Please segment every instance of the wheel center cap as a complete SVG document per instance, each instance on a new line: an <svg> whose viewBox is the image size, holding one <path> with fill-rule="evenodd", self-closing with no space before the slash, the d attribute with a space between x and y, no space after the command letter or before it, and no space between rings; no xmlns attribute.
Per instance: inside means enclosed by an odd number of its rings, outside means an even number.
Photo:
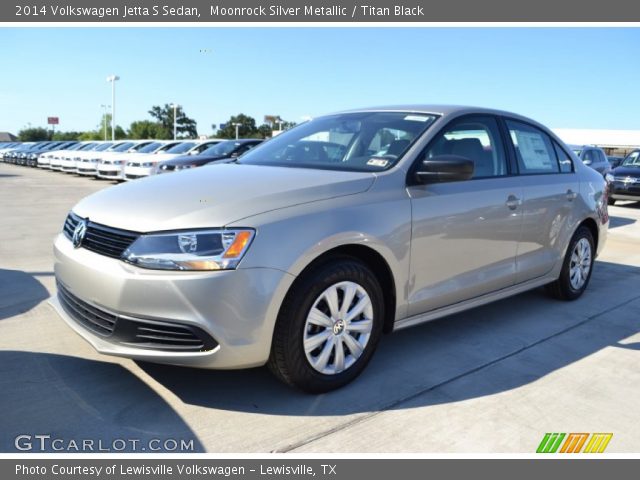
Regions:
<svg viewBox="0 0 640 480"><path fill-rule="evenodd" d="M336 321L335 322L333 326L333 334L335 335L339 335L343 332L345 328L345 324L344 320L341 319Z"/></svg>

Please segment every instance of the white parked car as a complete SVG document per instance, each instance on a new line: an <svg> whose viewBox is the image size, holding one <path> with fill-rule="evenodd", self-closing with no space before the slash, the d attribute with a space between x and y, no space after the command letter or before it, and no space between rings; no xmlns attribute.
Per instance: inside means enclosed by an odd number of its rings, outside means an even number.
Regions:
<svg viewBox="0 0 640 480"><path fill-rule="evenodd" d="M132 152L128 152L112 156L112 158L102 160L98 166L97 177L102 179L117 180L124 180L124 168L127 163L136 160L146 158L150 155L166 151L181 142L179 141L171 141L161 140L159 141L153 141L143 146L136 151Z"/></svg>
<svg viewBox="0 0 640 480"><path fill-rule="evenodd" d="M130 141L117 141L115 142L111 142L108 148L94 150L76 159L76 174L84 176L95 176L97 173L97 166L105 153L115 151L118 149L125 151L132 147L134 143Z"/></svg>
<svg viewBox="0 0 640 480"><path fill-rule="evenodd" d="M105 142L94 141L90 141L85 143L82 147L75 150L66 150L60 151L50 159L50 170L63 171L69 173L75 173L75 163L74 158L78 153L92 150L98 147Z"/></svg>
<svg viewBox="0 0 640 480"><path fill-rule="evenodd" d="M104 162L114 159L126 154L135 152L154 141L152 140L131 140L106 151L101 153L100 155L96 157L97 161L95 165L94 175L98 178L100 165Z"/></svg>
<svg viewBox="0 0 640 480"><path fill-rule="evenodd" d="M129 161L125 167L124 172L124 180L133 180L155 174L157 164L162 161L170 160L178 156L188 154L196 154L200 153L213 144L222 141L218 139L204 141L190 140L183 141L171 148L147 158L142 158Z"/></svg>
<svg viewBox="0 0 640 480"><path fill-rule="evenodd" d="M58 166L60 165L59 160L55 160L66 154L70 152L77 151L83 149L94 142L90 142L87 141L83 142L79 142L70 147L61 150L57 150L45 152L39 155L37 162L37 168L51 169L51 162L53 161Z"/></svg>

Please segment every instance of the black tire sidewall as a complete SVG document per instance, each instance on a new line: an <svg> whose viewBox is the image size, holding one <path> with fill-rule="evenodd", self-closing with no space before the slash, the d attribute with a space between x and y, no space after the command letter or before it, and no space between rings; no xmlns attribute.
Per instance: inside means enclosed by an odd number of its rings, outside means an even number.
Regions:
<svg viewBox="0 0 640 480"><path fill-rule="evenodd" d="M381 288L372 271L358 260L343 259L325 264L310 272L292 289L282 316L277 322L285 322L285 351L283 352L290 383L304 390L316 393L329 391L340 387L350 382L359 375L369 362L379 341L382 332L384 313L384 302ZM303 341L304 330L308 313L317 299L328 287L344 281L350 281L356 283L365 289L372 303L373 311L373 326L371 335L363 353L353 365L343 372L333 375L325 375L315 370L309 363L304 352Z"/></svg>
<svg viewBox="0 0 640 480"><path fill-rule="evenodd" d="M576 299L581 296L589 284L593 269L595 258L595 248L593 236L591 232L588 228L581 226L575 233L570 242L565 258L560 278L561 287L566 298L571 300ZM570 274L571 258L576 245L582 238L586 238L589 243L591 251L591 262L589 272L587 278L582 287L576 290L572 287L570 279Z"/></svg>

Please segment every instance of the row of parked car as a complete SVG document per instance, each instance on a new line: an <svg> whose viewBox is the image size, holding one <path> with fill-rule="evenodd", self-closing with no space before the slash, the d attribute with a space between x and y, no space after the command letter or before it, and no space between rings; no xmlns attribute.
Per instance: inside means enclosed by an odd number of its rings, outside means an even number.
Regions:
<svg viewBox="0 0 640 480"><path fill-rule="evenodd" d="M0 155L4 162L20 165L40 168L117 181L132 180L156 174L165 173L202 166L208 163L237 158L263 141L258 139L225 140L219 139L205 140L132 140L110 141L62 141L14 143L0 144Z"/></svg>
<svg viewBox="0 0 640 480"><path fill-rule="evenodd" d="M226 140L218 139L201 140L132 140L110 141L81 141L17 142L0 144L0 155L4 162L111 180L122 181L133 180L151 175L183 170L238 157L263 141L256 139ZM583 162L603 175L609 184L609 203L614 205L617 200L640 200L640 149L633 150L625 157L607 157L603 149L593 146L569 145L571 149Z"/></svg>

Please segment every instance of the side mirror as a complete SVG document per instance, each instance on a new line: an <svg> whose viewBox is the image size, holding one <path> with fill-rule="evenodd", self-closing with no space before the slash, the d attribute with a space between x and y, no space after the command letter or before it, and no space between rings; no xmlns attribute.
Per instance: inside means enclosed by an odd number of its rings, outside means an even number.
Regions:
<svg viewBox="0 0 640 480"><path fill-rule="evenodd" d="M474 162L466 157L455 155L440 155L423 160L414 175L416 182L420 184L440 183L445 182L462 181L467 180L473 177L474 169Z"/></svg>

